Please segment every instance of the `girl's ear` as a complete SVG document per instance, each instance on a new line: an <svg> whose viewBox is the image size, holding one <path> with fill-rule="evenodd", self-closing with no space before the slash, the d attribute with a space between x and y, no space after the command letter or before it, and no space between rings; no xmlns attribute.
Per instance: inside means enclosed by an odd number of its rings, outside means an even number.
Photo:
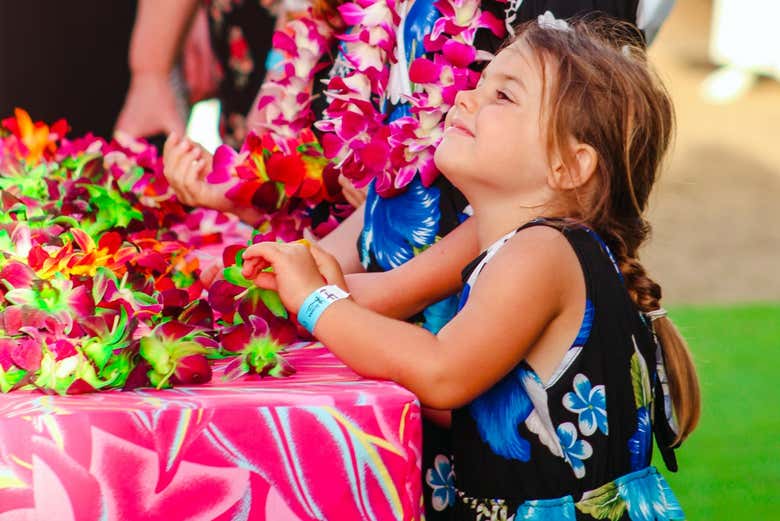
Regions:
<svg viewBox="0 0 780 521"><path fill-rule="evenodd" d="M557 153L552 165L552 169L548 181L551 187L558 190L570 190L584 186L591 178L596 170L598 159L598 155L595 149L591 146L587 144L578 142L571 143L571 153L570 157L572 161L565 161L561 155Z"/></svg>

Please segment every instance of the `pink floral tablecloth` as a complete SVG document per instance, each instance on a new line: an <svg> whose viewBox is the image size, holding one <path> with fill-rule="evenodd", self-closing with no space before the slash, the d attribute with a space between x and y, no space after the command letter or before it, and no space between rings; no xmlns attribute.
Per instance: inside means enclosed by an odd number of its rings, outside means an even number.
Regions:
<svg viewBox="0 0 780 521"><path fill-rule="evenodd" d="M367 520L418 519L421 515L420 457L421 445L420 405L412 394L393 383L361 379L320 346L295 349L288 357L299 372L286 379L244 379L224 384L218 368L210 384L161 391L141 390L62 397L20 392L0 396L0 521L21 520L69 521L112 520Z"/></svg>

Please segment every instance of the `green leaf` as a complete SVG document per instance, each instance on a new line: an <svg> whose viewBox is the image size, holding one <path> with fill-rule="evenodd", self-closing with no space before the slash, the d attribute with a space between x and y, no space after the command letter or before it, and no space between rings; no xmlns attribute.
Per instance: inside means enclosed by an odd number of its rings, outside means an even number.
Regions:
<svg viewBox="0 0 780 521"><path fill-rule="evenodd" d="M65 224L71 227L79 227L79 222L75 219L69 216L64 215L60 215L50 220L50 224Z"/></svg>
<svg viewBox="0 0 780 521"><path fill-rule="evenodd" d="M95 236L99 233L115 226L121 227L125 227L133 220L143 221L143 214L132 206L132 205L121 193L115 190L96 185L87 185L86 188L90 195L90 205L97 209L94 222L84 230L91 235Z"/></svg>
<svg viewBox="0 0 780 521"><path fill-rule="evenodd" d="M248 288L253 286L254 284L243 276L241 273L241 269L237 266L231 266L223 270L224 279L228 282L237 286Z"/></svg>
<svg viewBox="0 0 780 521"><path fill-rule="evenodd" d="M265 289L258 289L260 297L263 302L266 306L275 316L283 318L288 318L288 314L286 309L282 303L278 293L274 291Z"/></svg>
<svg viewBox="0 0 780 521"><path fill-rule="evenodd" d="M172 351L171 355L175 363L182 358L195 354L206 354L210 349L194 341L177 341Z"/></svg>
<svg viewBox="0 0 780 521"><path fill-rule="evenodd" d="M103 369L113 354L113 346L104 342L97 338L90 338L85 343L82 348L85 355L95 364L99 371Z"/></svg>
<svg viewBox="0 0 780 521"><path fill-rule="evenodd" d="M34 383L38 388L47 389L55 389L56 387L57 380L55 372L56 370L56 361L54 355L47 350L44 350L38 375Z"/></svg>
<svg viewBox="0 0 780 521"><path fill-rule="evenodd" d="M90 180L98 178L100 173L102 173L102 164L103 160L102 155L93 153L80 155L76 157L68 157L63 160L61 164L64 168L73 171L73 175L74 179L83 177Z"/></svg>
<svg viewBox="0 0 780 521"><path fill-rule="evenodd" d="M649 374L645 361L635 344L635 351L631 358L631 380L634 393L635 403L637 409L649 405L652 399Z"/></svg>
<svg viewBox="0 0 780 521"><path fill-rule="evenodd" d="M160 298L156 295L150 295L141 291L132 291L133 297L138 303L148 306L157 304Z"/></svg>
<svg viewBox="0 0 780 521"><path fill-rule="evenodd" d="M610 482L596 489L586 492L583 496L581 500L576 503L576 507L579 511L589 515L598 520L602 520L607 519L611 521L618 521L623 515L627 507L625 501L620 495L617 487L614 482Z"/></svg>
<svg viewBox="0 0 780 521"><path fill-rule="evenodd" d="M159 373L153 370L151 370L146 374L152 386L153 386L157 389L168 388L172 387L169 381L170 375L173 373L167 373L165 374Z"/></svg>
<svg viewBox="0 0 780 521"><path fill-rule="evenodd" d="M78 379L84 380L96 390L109 386L110 381L105 381L98 377L95 368L89 360L82 358L79 361L73 380Z"/></svg>
<svg viewBox="0 0 780 521"><path fill-rule="evenodd" d="M117 345L125 341L135 327L136 323L132 323L132 327L128 327L128 317L126 309L122 306L120 306L120 315L114 319L114 325L112 330L109 335L105 340L109 344L111 344L114 348L121 347L126 347Z"/></svg>
<svg viewBox="0 0 780 521"><path fill-rule="evenodd" d="M153 370L164 375L172 371L174 367L171 361L170 353L159 339L152 336L141 338L139 353L152 366Z"/></svg>
<svg viewBox="0 0 780 521"><path fill-rule="evenodd" d="M120 179L117 180L117 184L122 192L126 193L131 192L133 188L136 184L143 176L144 172L143 168L139 166L135 166L123 174Z"/></svg>
<svg viewBox="0 0 780 521"><path fill-rule="evenodd" d="M3 370L0 366L0 391L4 393L10 392L26 375L28 371L14 367L10 367L8 371Z"/></svg>
<svg viewBox="0 0 780 521"><path fill-rule="evenodd" d="M123 387L131 371L132 365L130 360L131 356L128 352L123 352L117 355L112 355L109 361L99 374L100 378L104 379L104 385L108 387Z"/></svg>
<svg viewBox="0 0 780 521"><path fill-rule="evenodd" d="M245 356L245 361L252 371L258 374L273 370L277 363L277 354L283 348L269 335L263 337L253 338L244 350Z"/></svg>

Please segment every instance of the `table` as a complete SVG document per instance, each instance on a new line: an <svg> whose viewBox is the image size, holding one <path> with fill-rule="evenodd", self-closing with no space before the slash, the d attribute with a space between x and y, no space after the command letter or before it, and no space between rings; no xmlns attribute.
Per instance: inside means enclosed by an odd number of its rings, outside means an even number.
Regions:
<svg viewBox="0 0 780 521"><path fill-rule="evenodd" d="M298 369L296 375L281 379L249 377L226 383L221 380L221 366L217 366L210 384L159 391L148 389L62 397L23 392L0 395L0 521L41 519L46 521L137 520L365 520L417 519L421 518L421 412L415 396L392 382L363 380L318 344L296 348L286 357Z"/></svg>

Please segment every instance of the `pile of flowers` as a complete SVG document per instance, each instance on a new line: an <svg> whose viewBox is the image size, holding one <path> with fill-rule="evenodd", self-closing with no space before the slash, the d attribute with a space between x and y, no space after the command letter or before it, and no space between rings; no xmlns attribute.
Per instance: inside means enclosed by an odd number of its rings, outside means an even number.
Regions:
<svg viewBox="0 0 780 521"><path fill-rule="evenodd" d="M300 330L273 292L258 288L241 276L241 253L254 233L234 217L209 210L187 211L176 199L162 174L162 163L154 148L142 142L111 142L89 135L70 141L66 136L67 124L62 120L50 126L32 120L26 112L17 109L14 117L3 120L0 126L0 390L6 392L24 388L64 394L144 386L165 387L209 381L213 360L230 358L225 375L234 378L248 373L282 376L294 371L283 358L284 346L297 341ZM294 213L277 212L274 219L298 222L288 229L288 239L298 238L302 226L312 221L306 214L325 190L321 181L274 180L283 191L301 196ZM203 276L209 263L223 272L215 283ZM218 259L207 259L208 250Z"/></svg>

